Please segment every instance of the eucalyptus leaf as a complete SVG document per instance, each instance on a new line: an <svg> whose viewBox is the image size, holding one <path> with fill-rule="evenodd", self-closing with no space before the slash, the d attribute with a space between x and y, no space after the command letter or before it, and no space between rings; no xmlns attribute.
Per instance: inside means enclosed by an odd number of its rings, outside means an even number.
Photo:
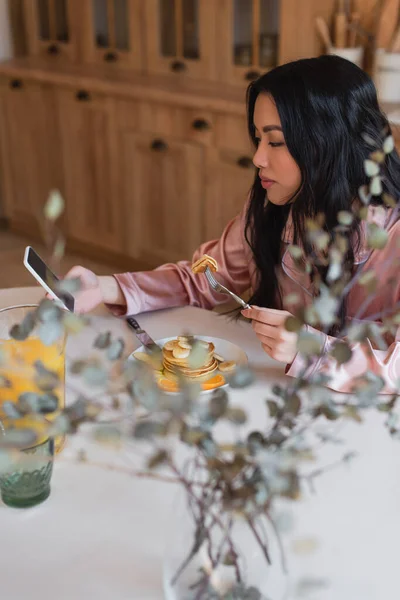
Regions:
<svg viewBox="0 0 400 600"><path fill-rule="evenodd" d="M40 322L45 323L58 322L62 320L62 311L60 307L55 304L52 300L46 298L42 300L37 310L37 315Z"/></svg>
<svg viewBox="0 0 400 600"><path fill-rule="evenodd" d="M363 422L363 420L359 412L355 406L347 406L344 412L344 416L349 419L359 423Z"/></svg>
<svg viewBox="0 0 400 600"><path fill-rule="evenodd" d="M39 413L39 408L40 394L35 392L23 392L18 398L18 409L25 414L34 413Z"/></svg>
<svg viewBox="0 0 400 600"><path fill-rule="evenodd" d="M321 342L318 336L308 331L302 331L299 335L297 342L297 346L298 350L302 355L307 356L314 356L319 354L321 350Z"/></svg>
<svg viewBox="0 0 400 600"><path fill-rule="evenodd" d="M268 399L266 402L269 410L269 414L271 418L276 418L279 412L278 404L273 400Z"/></svg>
<svg viewBox="0 0 400 600"><path fill-rule="evenodd" d="M395 144L394 139L392 135L389 135L384 141L383 146L383 150L385 154L389 154L394 150L395 146Z"/></svg>
<svg viewBox="0 0 400 600"><path fill-rule="evenodd" d="M382 196L383 202L384 200L385 205L391 208L396 208L397 204L396 200L395 199L393 196L387 193L383 193Z"/></svg>
<svg viewBox="0 0 400 600"><path fill-rule="evenodd" d="M208 411L210 415L213 419L218 419L222 417L225 413L228 407L229 401L227 392L223 389L219 389L214 392L210 399L208 407Z"/></svg>
<svg viewBox="0 0 400 600"><path fill-rule="evenodd" d="M155 469L165 464L168 459L168 453L164 450L160 450L156 452L148 459L147 466L147 468L151 470Z"/></svg>
<svg viewBox="0 0 400 600"><path fill-rule="evenodd" d="M372 196L380 196L382 193L382 183L381 178L377 175L372 178L369 189Z"/></svg>
<svg viewBox="0 0 400 600"><path fill-rule="evenodd" d="M22 414L18 409L16 403L11 401L2 401L1 408L6 417L13 420L21 418Z"/></svg>
<svg viewBox="0 0 400 600"><path fill-rule="evenodd" d="M368 187L366 186L361 186L358 191L359 191L359 197L361 201L365 206L362 208L366 208L369 205L371 197L370 191ZM361 213L361 208L360 211L359 216L362 220L366 218L366 212Z"/></svg>
<svg viewBox="0 0 400 600"><path fill-rule="evenodd" d="M22 449L30 447L34 445L37 441L37 433L33 429L25 428L11 428L7 429L3 432L0 431L0 448L7 449Z"/></svg>
<svg viewBox="0 0 400 600"><path fill-rule="evenodd" d="M133 437L139 440L147 440L153 437L158 435L162 432L162 428L161 424L156 422L150 421L144 421L136 424L133 433Z"/></svg>
<svg viewBox="0 0 400 600"><path fill-rule="evenodd" d="M303 252L300 247L299 247L295 245L291 245L288 247L288 251L291 256L296 260L298 260L302 258L303 256Z"/></svg>
<svg viewBox="0 0 400 600"><path fill-rule="evenodd" d="M346 226L350 226L354 220L354 216L351 212L342 210L338 212L338 222L342 225Z"/></svg>
<svg viewBox="0 0 400 600"><path fill-rule="evenodd" d="M71 374L78 375L82 374L85 369L88 365L87 361L81 360L77 360L79 361L74 361L71 365L70 370Z"/></svg>
<svg viewBox="0 0 400 600"><path fill-rule="evenodd" d="M100 365L89 365L84 368L82 376L85 383L91 386L102 387L106 385L108 377L108 373L106 369L101 367Z"/></svg>
<svg viewBox="0 0 400 600"><path fill-rule="evenodd" d="M116 425L111 424L101 425L95 428L93 432L93 439L103 445L110 445L114 446L119 444L121 442L122 434L121 430Z"/></svg>
<svg viewBox="0 0 400 600"><path fill-rule="evenodd" d="M57 287L58 291L61 293L66 292L64 293L73 294L77 292L80 291L81 287L82 287L82 283L79 277L75 278L68 278L58 282Z"/></svg>
<svg viewBox="0 0 400 600"><path fill-rule="evenodd" d="M232 422L237 425L241 425L245 423L247 421L247 417L246 413L243 409L239 408L230 408L225 412L225 417Z"/></svg>
<svg viewBox="0 0 400 600"><path fill-rule="evenodd" d="M53 258L58 261L62 259L64 257L66 245L66 241L64 237L60 236L56 241L56 242L53 249Z"/></svg>
<svg viewBox="0 0 400 600"><path fill-rule="evenodd" d="M206 346L200 340L195 340L192 345L192 348L188 358L188 363L190 368L195 369L201 368L207 360L209 352L208 345Z"/></svg>
<svg viewBox="0 0 400 600"><path fill-rule="evenodd" d="M87 317L66 311L63 311L63 324L65 329L68 333L75 334L80 333L83 329L89 325L89 321Z"/></svg>
<svg viewBox="0 0 400 600"><path fill-rule="evenodd" d="M39 361L35 361L34 366L36 371L35 380L36 385L43 391L51 391L60 385L60 380L58 375L56 372L48 370L43 364L42 361L38 360Z"/></svg>
<svg viewBox="0 0 400 600"><path fill-rule="evenodd" d="M291 394L286 403L285 407L286 411L295 416L299 414L301 407L301 402L300 398L297 394L293 393L294 394Z"/></svg>
<svg viewBox="0 0 400 600"><path fill-rule="evenodd" d="M111 343L111 332L109 331L105 331L107 332L100 333L97 337L94 342L94 346L95 348L103 350L109 347Z"/></svg>
<svg viewBox="0 0 400 600"><path fill-rule="evenodd" d="M372 153L371 152L370 159L373 161L379 163L383 163L385 160L385 154L382 150L378 150Z"/></svg>
<svg viewBox="0 0 400 600"><path fill-rule="evenodd" d="M50 221L56 221L60 217L64 210L64 202L63 198L58 190L51 191L48 199L45 205L44 210L44 217Z"/></svg>
<svg viewBox="0 0 400 600"><path fill-rule="evenodd" d="M380 170L379 164L378 164L372 160L368 159L367 158L364 162L364 170L365 174L369 177L373 177L379 174Z"/></svg>
<svg viewBox="0 0 400 600"><path fill-rule="evenodd" d="M240 365L234 372L233 374L229 376L229 384L231 388L238 389L243 389L249 387L254 381L254 375L250 369L246 366Z"/></svg>
<svg viewBox="0 0 400 600"><path fill-rule="evenodd" d="M286 319L285 324L285 329L290 332L296 332L300 331L303 326L304 323L297 317L291 315Z"/></svg>
<svg viewBox="0 0 400 600"><path fill-rule="evenodd" d="M19 341L23 341L27 339L32 332L35 326L35 316L33 312L29 312L20 324L16 324L12 326L9 333L11 338Z"/></svg>
<svg viewBox="0 0 400 600"><path fill-rule="evenodd" d="M113 341L109 347L107 348L106 355L108 359L108 360L113 361L120 359L123 353L125 347L125 343L123 339L121 338L116 339L118 340Z"/></svg>
<svg viewBox="0 0 400 600"><path fill-rule="evenodd" d="M333 347L330 353L332 357L336 360L339 365L345 364L351 360L352 355L352 351L349 345L345 342L337 342Z"/></svg>
<svg viewBox="0 0 400 600"><path fill-rule="evenodd" d="M52 321L47 323L42 323L39 328L38 333L40 339L45 346L50 346L61 340L64 334L64 329L62 323L56 321Z"/></svg>
<svg viewBox="0 0 400 600"><path fill-rule="evenodd" d="M377 226L377 225L373 223L368 226L367 241L368 247L372 249L382 249L386 246L388 239L388 232L384 229Z"/></svg>

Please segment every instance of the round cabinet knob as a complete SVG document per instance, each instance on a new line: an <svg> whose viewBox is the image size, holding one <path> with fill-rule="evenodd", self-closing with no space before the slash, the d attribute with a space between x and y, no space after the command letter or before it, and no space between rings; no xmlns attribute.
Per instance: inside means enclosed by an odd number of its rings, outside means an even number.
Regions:
<svg viewBox="0 0 400 600"><path fill-rule="evenodd" d="M180 73L186 71L187 69L187 65L183 62L178 60L171 63L171 70L176 73Z"/></svg>
<svg viewBox="0 0 400 600"><path fill-rule="evenodd" d="M104 56L104 60L107 62L117 62L118 60L118 54L115 52L109 51L111 52L107 52Z"/></svg>
<svg viewBox="0 0 400 600"><path fill-rule="evenodd" d="M192 126L195 130L202 131L206 131L211 129L211 126L209 122L204 119L200 118L199 119L195 119L192 124Z"/></svg>
<svg viewBox="0 0 400 600"><path fill-rule="evenodd" d="M10 81L10 85L9 83L11 89L19 89L23 88L23 84L22 80L18 79L14 79Z"/></svg>
<svg viewBox="0 0 400 600"><path fill-rule="evenodd" d="M50 44L47 49L47 53L51 55L57 55L60 53L60 49L59 49L58 45L54 44Z"/></svg>
<svg viewBox="0 0 400 600"><path fill-rule="evenodd" d="M261 76L261 72L255 70L251 70L247 72L245 76L245 79L249 81L253 81L257 79Z"/></svg>
<svg viewBox="0 0 400 600"><path fill-rule="evenodd" d="M76 99L79 101L90 101L91 99L90 93L85 90L79 90L76 94Z"/></svg>
<svg viewBox="0 0 400 600"><path fill-rule="evenodd" d="M245 156L238 158L237 164L242 168L248 169L252 167L253 165L252 159L246 156Z"/></svg>
<svg viewBox="0 0 400 600"><path fill-rule="evenodd" d="M160 139L155 139L151 144L151 148L153 151L162 152L166 151L168 148L168 146L164 140Z"/></svg>

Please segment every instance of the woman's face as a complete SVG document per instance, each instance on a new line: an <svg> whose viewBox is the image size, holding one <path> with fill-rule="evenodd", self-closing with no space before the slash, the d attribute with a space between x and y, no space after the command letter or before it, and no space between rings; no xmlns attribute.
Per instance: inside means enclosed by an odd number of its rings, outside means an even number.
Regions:
<svg viewBox="0 0 400 600"><path fill-rule="evenodd" d="M255 105L254 116L255 135L258 141L258 146L252 161L259 171L262 186L266 191L268 200L277 205L283 205L290 201L301 186L301 175L300 170L290 153L286 145L277 108L271 96L265 93L258 95Z"/></svg>

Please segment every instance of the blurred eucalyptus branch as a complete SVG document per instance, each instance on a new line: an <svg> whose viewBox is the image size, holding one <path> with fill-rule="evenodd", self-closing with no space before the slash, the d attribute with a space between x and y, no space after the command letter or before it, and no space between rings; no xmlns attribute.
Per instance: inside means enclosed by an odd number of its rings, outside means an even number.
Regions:
<svg viewBox="0 0 400 600"><path fill-rule="evenodd" d="M359 202L352 213L343 211L338 214L338 225L330 236L321 215L307 222L308 240L312 251L306 255L301 247L291 246L288 250L301 273L310 274L315 264L326 267L326 282L315 277L316 298L309 307L299 305L295 294L286 300L297 306L285 327L298 335L298 350L304 360L302 375L286 385L275 385L265 401L266 428L248 431L246 410L232 405L229 393L223 389L215 390L207 402L198 400L200 389L181 380L181 394L173 396L164 395L158 387L149 364L127 360L124 342L121 338L114 339L110 331L97 332L92 354L69 363L68 382L78 399L61 411L49 427L48 435L75 434L83 423L93 423L92 436L100 443L118 442L124 437L151 448L144 471L126 468L123 472L140 477L147 476L179 484L186 492L196 535L188 544L186 557L172 579L176 581L200 550L206 548L208 568L204 567L193 587L193 599L214 598L258 600L264 597L264 590L247 587L233 533L233 523L238 517L249 527L268 566L271 562L268 543L260 534L258 523L261 516L267 518L277 533L284 569L286 562L275 514L280 501L295 501L302 496L303 483L312 486L325 469L312 467L318 458L316 445L309 435L315 424L347 419L362 424L365 412L371 408L387 413L386 427L393 438L400 438L396 407L398 395L378 397L384 383L381 377L368 372L355 383L354 394L337 399L327 387L330 378L321 372L309 376L310 367L317 361L324 361L323 336L339 322L338 313L343 300L355 285L365 286L369 298L359 307L357 318L361 317L377 291L378 281L373 269L362 270L353 276L345 266L353 220L366 221L371 200L382 193L381 166L394 147L393 137L387 136L381 148L374 148L364 166L370 185L359 190ZM394 335L400 323L400 305L373 315L373 321L347 323L336 333L337 340L329 354L338 366L348 363L352 355L351 343L363 344L368 339L379 348L387 348L386 337ZM92 327L91 319L66 312L48 300L43 300L31 314L10 333L17 341L28 338L36 325L43 343L50 345L63 334L74 335ZM39 360L35 365L35 381L41 392L24 392L16 403L3 401L1 409L8 420L17 420L32 414L44 422L47 414L57 412L56 397L52 392L58 383L56 374L47 370ZM55 262L63 256L65 244L55 225L63 210L63 199L54 191L45 207L45 228ZM9 427L0 437L0 468L7 464L7 457L34 439L35 430ZM112 399L112 407L116 412L129 405L133 425L119 429L118 424L105 426L100 424L105 398ZM387 232L376 225L366 222L366 243L370 250L383 249L387 242ZM229 590L217 590L211 575L222 565L232 567L233 578ZM254 375L242 366L229 379L230 388L237 389L252 387ZM216 426L221 422L231 424L235 440L228 444L219 441ZM189 457L183 465L177 460L171 440L179 440L189 451ZM325 585L315 578L298 585L302 594ZM79 289L79 280L62 282L63 289L73 293ZM329 434L316 434L320 443L337 443ZM382 199L389 209L397 206L395 199L385 194ZM352 460L353 454L346 452L338 464ZM5 393L10 383L3 376L0 385ZM76 462L86 462L88 457L81 453ZM399 256L390 258L390 265L399 260ZM213 533L221 533L215 545ZM0 353L0 367L5 364Z"/></svg>

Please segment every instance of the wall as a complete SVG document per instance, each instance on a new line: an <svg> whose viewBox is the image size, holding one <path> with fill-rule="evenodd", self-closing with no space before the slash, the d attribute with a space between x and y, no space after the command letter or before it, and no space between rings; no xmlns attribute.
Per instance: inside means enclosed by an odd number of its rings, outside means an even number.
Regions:
<svg viewBox="0 0 400 600"><path fill-rule="evenodd" d="M7 0L0 0L0 60L4 60L12 57L13 52L11 36L11 30L8 9L8 4ZM0 219L3 215L2 204L2 199L0 194ZM1 172L0 175L1 178Z"/></svg>

